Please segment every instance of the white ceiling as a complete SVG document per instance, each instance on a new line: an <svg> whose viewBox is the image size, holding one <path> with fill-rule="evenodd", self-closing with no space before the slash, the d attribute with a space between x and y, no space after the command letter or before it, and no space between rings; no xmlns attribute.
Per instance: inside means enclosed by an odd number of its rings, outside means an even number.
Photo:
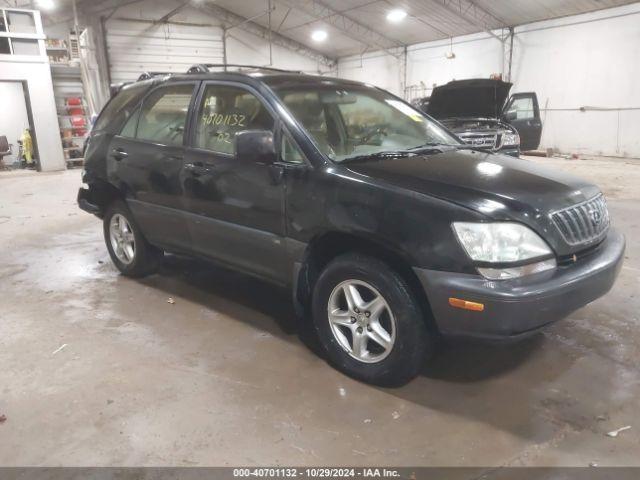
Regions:
<svg viewBox="0 0 640 480"><path fill-rule="evenodd" d="M272 5L271 16L271 28L279 33L326 55L332 58L446 38L509 26L515 26L541 20L576 14L638 2L627 0L270 0ZM270 24L267 13L269 0L189 0L194 5L215 5L266 27ZM142 0L76 0L80 11L95 12L111 6L132 4ZM393 8L402 8L408 12L408 17L398 24L392 24L386 20L386 14ZM54 21L71 12L71 0L54 0L58 5L55 14L50 15ZM328 39L321 43L313 42L310 34L317 29L327 30ZM32 0L0 0L0 4L30 6ZM176 8L188 0L175 0ZM159 12L156 16L160 17L168 12Z"/></svg>
<svg viewBox="0 0 640 480"><path fill-rule="evenodd" d="M384 46L407 45L482 31L486 29L520 25L536 21L592 11L637 2L626 0L271 0L273 8L271 18L272 28L282 34L334 58L359 53L368 50L379 50L380 45L369 40L368 36L355 32L351 20L389 39ZM249 19L267 11L268 0L215 0L215 4ZM402 8L408 12L408 17L400 23L392 24L386 20L386 14L393 8ZM311 4L316 4L316 12L323 9L317 5L323 5L339 15L318 19L307 12ZM313 42L309 36L316 28L328 31L328 39L322 43ZM258 23L267 27L268 19L266 14L254 20ZM346 22L341 21L340 16L346 17ZM299 5L293 9L290 5Z"/></svg>

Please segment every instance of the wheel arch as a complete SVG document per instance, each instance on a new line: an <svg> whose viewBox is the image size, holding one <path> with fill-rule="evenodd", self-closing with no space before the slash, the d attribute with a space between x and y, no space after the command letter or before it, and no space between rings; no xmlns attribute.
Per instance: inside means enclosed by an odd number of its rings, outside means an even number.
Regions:
<svg viewBox="0 0 640 480"><path fill-rule="evenodd" d="M95 180L89 184L89 187L92 203L99 207L100 211L99 217L102 218L110 204L117 200L124 200L125 196L119 189L109 182L102 180Z"/></svg>
<svg viewBox="0 0 640 480"><path fill-rule="evenodd" d="M353 233L335 232L326 232L313 238L305 250L302 260L294 271L293 293L297 311L304 318L308 318L310 311L311 297L316 282L324 267L332 260L341 255L349 253L359 253L376 258L384 262L403 277L418 301L423 312L423 317L431 331L437 331L428 299L417 276L413 270L409 255L383 242Z"/></svg>

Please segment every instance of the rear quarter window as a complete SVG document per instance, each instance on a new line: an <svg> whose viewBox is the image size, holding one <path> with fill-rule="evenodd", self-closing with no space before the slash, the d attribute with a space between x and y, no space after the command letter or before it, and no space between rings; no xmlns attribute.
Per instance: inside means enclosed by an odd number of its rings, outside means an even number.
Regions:
<svg viewBox="0 0 640 480"><path fill-rule="evenodd" d="M145 82L143 83L137 83L124 88L113 98L105 106L97 120L93 128L96 131L108 131L112 133L118 132L126 121L134 111L139 102L145 93L150 87L150 83Z"/></svg>

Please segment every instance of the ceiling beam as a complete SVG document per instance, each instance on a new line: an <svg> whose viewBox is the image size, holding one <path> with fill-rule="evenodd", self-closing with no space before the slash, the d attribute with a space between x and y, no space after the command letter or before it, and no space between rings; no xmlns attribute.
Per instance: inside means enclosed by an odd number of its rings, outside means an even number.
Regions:
<svg viewBox="0 0 640 480"><path fill-rule="evenodd" d="M495 34L492 30L496 28L503 28L507 27L506 23L501 19L488 12L471 0L432 0L432 1L457 17L463 20L467 23L475 27L480 28L494 38L502 42L504 39L500 36ZM493 22L486 21L491 18Z"/></svg>
<svg viewBox="0 0 640 480"><path fill-rule="evenodd" d="M379 3L380 0L371 0L366 3L355 6L337 11L336 12L340 14L344 15L351 11L368 6L372 4ZM284 31L295 29L315 23L316 23L320 20L324 20L326 18L323 17L319 18L313 18L312 20L306 21L303 23L298 24L287 27ZM334 13L330 13L326 16L329 17L336 14ZM288 9L291 10L291 8Z"/></svg>
<svg viewBox="0 0 640 480"><path fill-rule="evenodd" d="M223 23L227 27L239 28L243 30L266 40L270 39L274 44L288 49L312 59L326 66L331 67L335 66L336 60L324 54L290 38L269 29L249 19L234 13L224 8L212 3L205 3L199 4L193 3L192 6L203 12L215 17Z"/></svg>
<svg viewBox="0 0 640 480"><path fill-rule="evenodd" d="M156 22L159 23L164 23L168 22L169 19L177 14L182 10L189 4L190 0L185 0L187 1L183 1L180 5L173 9Z"/></svg>
<svg viewBox="0 0 640 480"><path fill-rule="evenodd" d="M312 17L316 20L327 24L341 32L344 35L360 43L369 47L376 47L397 58L402 57L402 50L406 46L404 43L381 34L360 23L346 15L330 8L320 0L275 0L283 5L306 14ZM398 48L398 52L393 50Z"/></svg>

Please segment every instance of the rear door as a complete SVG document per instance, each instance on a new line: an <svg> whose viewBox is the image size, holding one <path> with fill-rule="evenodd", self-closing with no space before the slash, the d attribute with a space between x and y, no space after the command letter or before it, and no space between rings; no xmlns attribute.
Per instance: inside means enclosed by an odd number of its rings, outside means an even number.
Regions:
<svg viewBox="0 0 640 480"><path fill-rule="evenodd" d="M146 237L154 244L189 251L191 240L186 223L181 176L185 151L184 139L192 98L198 82L176 82L157 87L146 96L140 108L128 119L119 135L115 136L110 146L109 155L110 176L116 179L122 191L126 192L127 202Z"/></svg>
<svg viewBox="0 0 640 480"><path fill-rule="evenodd" d="M541 138L542 126L536 92L526 92L512 95L507 104L503 116L505 121L517 129L520 137L520 149L523 151L534 150L538 148Z"/></svg>

